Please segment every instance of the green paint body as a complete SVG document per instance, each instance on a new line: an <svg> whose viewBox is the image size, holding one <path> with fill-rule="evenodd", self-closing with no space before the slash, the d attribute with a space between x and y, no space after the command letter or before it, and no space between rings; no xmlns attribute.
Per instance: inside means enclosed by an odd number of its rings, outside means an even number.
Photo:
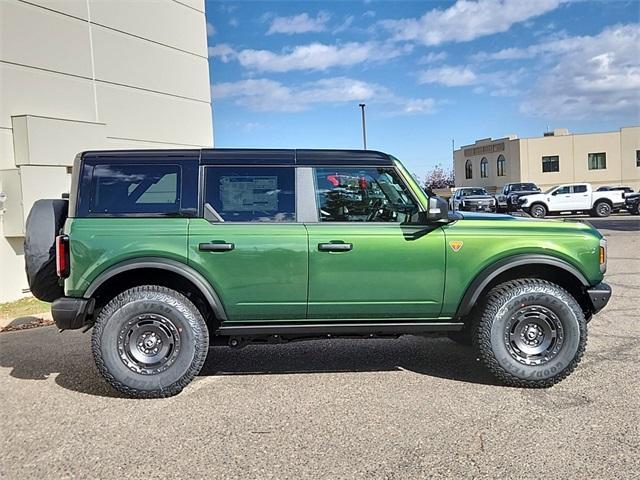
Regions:
<svg viewBox="0 0 640 480"><path fill-rule="evenodd" d="M576 268L593 286L602 281L599 262L600 232L584 223L558 220L538 220L487 214L465 214L465 219L439 226L404 225L387 223L212 223L200 218L69 218L64 229L70 238L71 273L65 282L66 295L81 298L98 275L122 261L147 257L161 257L181 262L195 269L209 281L219 296L230 322L281 322L367 319L371 320L444 319L454 315L467 288L478 274L498 260L521 254L542 254L560 259ZM398 161L397 166L424 210L428 208L428 197ZM197 245L214 241L235 243L234 250L227 252L201 252ZM353 249L347 252L318 252L318 243L351 242ZM462 247L455 252L449 242L462 242Z"/></svg>

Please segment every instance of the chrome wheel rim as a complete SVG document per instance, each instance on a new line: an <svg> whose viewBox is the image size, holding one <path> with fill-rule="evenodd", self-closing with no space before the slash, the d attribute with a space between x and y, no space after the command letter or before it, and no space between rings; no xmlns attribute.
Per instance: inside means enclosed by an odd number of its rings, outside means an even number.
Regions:
<svg viewBox="0 0 640 480"><path fill-rule="evenodd" d="M534 305L521 308L513 314L507 323L504 336L505 346L512 357L517 361L525 365L542 365L547 363L557 356L561 349L564 342L564 330L561 322L555 313L543 306Z"/></svg>
<svg viewBox="0 0 640 480"><path fill-rule="evenodd" d="M160 373L166 370L175 362L180 350L180 336L179 331L171 320L161 315L155 314L146 314L136 316L125 323L118 334L117 345L119 356L126 367L135 372L144 375L151 375Z"/></svg>

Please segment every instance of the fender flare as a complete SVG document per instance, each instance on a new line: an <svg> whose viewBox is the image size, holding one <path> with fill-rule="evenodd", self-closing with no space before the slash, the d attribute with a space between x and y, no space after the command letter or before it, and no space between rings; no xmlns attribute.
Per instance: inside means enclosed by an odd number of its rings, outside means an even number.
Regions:
<svg viewBox="0 0 640 480"><path fill-rule="evenodd" d="M520 254L501 259L490 265L483 270L478 274L467 288L456 313L456 318L461 318L469 314L484 289L499 275L513 268L525 265L546 265L560 268L580 282L585 288L591 286L586 277L577 268L565 261L551 256L536 254Z"/></svg>
<svg viewBox="0 0 640 480"><path fill-rule="evenodd" d="M115 276L124 272L143 268L147 268L163 270L178 274L195 285L208 302L217 318L221 321L226 321L227 317L222 303L218 295L214 289L206 279L201 274L191 267L181 262L175 260L159 257L146 257L144 258L132 259L121 262L112 266L98 275L91 283L84 294L84 298L91 298L100 287L107 281Z"/></svg>

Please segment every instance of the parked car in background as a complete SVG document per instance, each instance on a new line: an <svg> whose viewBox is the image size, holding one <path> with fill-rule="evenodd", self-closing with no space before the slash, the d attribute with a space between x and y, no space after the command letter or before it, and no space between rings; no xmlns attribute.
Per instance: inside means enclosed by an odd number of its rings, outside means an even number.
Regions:
<svg viewBox="0 0 640 480"><path fill-rule="evenodd" d="M640 215L640 192L634 193L625 194L625 204L624 208L630 213L634 215Z"/></svg>
<svg viewBox="0 0 640 480"><path fill-rule="evenodd" d="M501 192L496 197L497 204L496 208L498 212L509 212L519 210L519 199L527 195L540 193L541 189L534 183L506 183L503 187Z"/></svg>
<svg viewBox="0 0 640 480"><path fill-rule="evenodd" d="M483 188L469 187L471 188L460 188L455 191L454 194L449 201L451 209L455 210L470 211L496 212L496 199L492 196Z"/></svg>
<svg viewBox="0 0 640 480"><path fill-rule="evenodd" d="M587 183L578 183L576 184L567 184L553 187L543 193L525 196L522 203L523 210L536 218L543 218L549 213L560 213L564 212L571 213L584 212L597 217L607 217L616 209L621 208L624 204L623 192L618 190L612 191L593 191L591 185Z"/></svg>

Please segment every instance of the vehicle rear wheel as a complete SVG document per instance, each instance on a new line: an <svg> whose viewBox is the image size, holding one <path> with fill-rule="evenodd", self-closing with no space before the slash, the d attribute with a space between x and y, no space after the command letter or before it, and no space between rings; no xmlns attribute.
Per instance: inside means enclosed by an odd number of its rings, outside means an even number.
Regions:
<svg viewBox="0 0 640 480"><path fill-rule="evenodd" d="M132 397L145 398L168 397L179 393L199 372L207 356L209 343L207 327L201 314L191 301L181 294L165 287L148 285L132 288L118 295L106 305L97 318L92 336L92 349L97 368L101 374L115 389Z"/></svg>
<svg viewBox="0 0 640 480"><path fill-rule="evenodd" d="M630 211L631 214L636 215L640 215L640 202L638 202Z"/></svg>
<svg viewBox="0 0 640 480"><path fill-rule="evenodd" d="M592 212L592 216L601 217L607 217L611 215L612 211L612 207L608 202L604 201L598 201L594 206Z"/></svg>
<svg viewBox="0 0 640 480"><path fill-rule="evenodd" d="M480 317L476 319L472 337L478 356L495 377L508 385L520 387L542 388L551 386L568 376L580 361L586 347L587 335L586 321L581 308L574 298L564 289L548 281L539 279L520 279L504 283L494 288L489 292Z"/></svg>
<svg viewBox="0 0 640 480"><path fill-rule="evenodd" d="M540 203L536 203L531 206L530 211L530 215L535 218L543 218L547 215L547 211L546 206Z"/></svg>

